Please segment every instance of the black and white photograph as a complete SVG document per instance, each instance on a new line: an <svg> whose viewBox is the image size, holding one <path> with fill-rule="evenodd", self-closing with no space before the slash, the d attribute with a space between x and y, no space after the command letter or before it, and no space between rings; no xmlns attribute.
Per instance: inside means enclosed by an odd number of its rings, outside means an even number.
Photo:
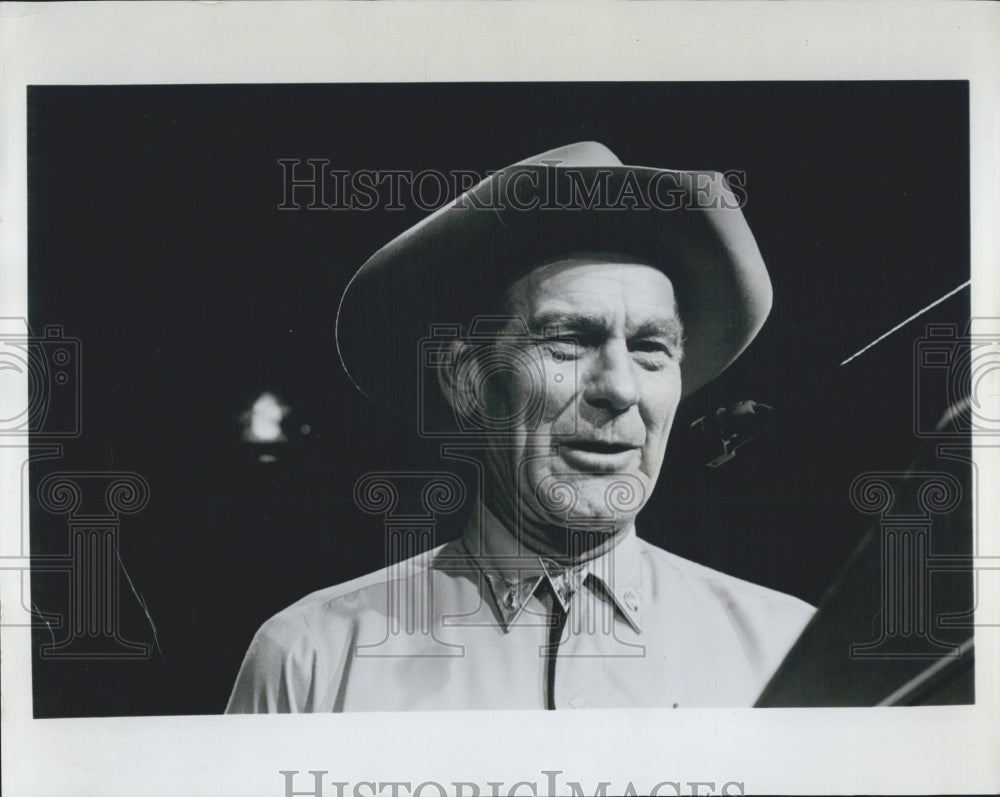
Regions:
<svg viewBox="0 0 1000 797"><path fill-rule="evenodd" d="M877 724L996 710L997 542L983 499L995 485L1000 312L985 312L976 266L975 82L967 76L754 77L549 79L541 69L536 79L284 79L46 79L23 85L24 249L24 305L5 301L2 322L5 660L15 633L26 679L17 704L47 728L161 727L241 745L250 771L255 728L318 745L329 728L329 757L290 755L281 767L261 767L257 794L583 794L602 787L570 767L559 743L583 729L610 762L624 743L617 721L682 736L686 722L772 723L877 716ZM468 736L486 727L551 729L552 764L524 777L474 764L404 779L391 756L365 779L348 773L336 741L389 728L413 728L413 746L441 750L443 727ZM790 790L726 766L693 772L674 759L656 780L609 767L606 792L742 794ZM882 780L890 792L928 788ZM654 750L658 731L639 733Z"/></svg>
<svg viewBox="0 0 1000 797"><path fill-rule="evenodd" d="M38 353L74 341L80 435L32 469L32 550L45 570L34 574L32 602L43 617L73 605L84 624L35 627L34 704L39 717L231 712L752 706L825 597L852 612L817 618L798 670L773 687L785 705L873 705L946 660L940 679L916 682L906 699L972 703L971 655L973 592L967 574L932 559L972 554L969 458L938 456L941 417L949 450L969 446L968 267L967 85L950 81L897 83L35 87L29 91L29 318L44 331ZM111 563L104 584L78 583L51 565L72 544ZM859 567L914 583L846 580L844 596L831 587L862 540ZM697 125L656 124L669 109L684 109ZM890 502L910 501L907 523L894 532ZM941 302L877 344L879 335L937 301ZM100 608L86 600L92 589L115 599ZM115 523L76 522L105 510ZM737 138L725 120L744 118Z"/></svg>

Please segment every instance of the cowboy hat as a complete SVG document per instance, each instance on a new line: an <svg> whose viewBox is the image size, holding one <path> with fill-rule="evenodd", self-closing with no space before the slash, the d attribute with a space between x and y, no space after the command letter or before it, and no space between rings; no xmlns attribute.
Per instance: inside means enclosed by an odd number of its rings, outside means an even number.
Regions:
<svg viewBox="0 0 1000 797"><path fill-rule="evenodd" d="M691 394L725 369L756 336L771 308L772 292L767 270L731 187L722 174L623 165L609 149L596 142L580 142L546 152L496 172L446 206L440 208L378 250L360 267L343 292L336 322L337 349L345 371L360 391L378 404L405 414L419 413L421 424L428 422L422 387L427 378L427 346L446 324L466 331L475 314L498 310L496 302L512 283L541 263L575 253L602 253L658 267L672 281L685 331L685 355L681 370L684 397Z"/></svg>

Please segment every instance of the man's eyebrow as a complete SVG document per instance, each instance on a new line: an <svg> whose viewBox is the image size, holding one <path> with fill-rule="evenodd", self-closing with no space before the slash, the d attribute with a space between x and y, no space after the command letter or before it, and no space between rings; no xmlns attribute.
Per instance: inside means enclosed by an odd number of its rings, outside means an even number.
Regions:
<svg viewBox="0 0 1000 797"><path fill-rule="evenodd" d="M679 318L675 316L670 318L644 321L631 331L630 338L663 337L679 343L683 340L683 325Z"/></svg>
<svg viewBox="0 0 1000 797"><path fill-rule="evenodd" d="M531 332L538 335L593 334L607 331L608 325L602 316L556 310L543 311L528 319L528 325ZM678 317L674 316L669 318L651 319L642 322L629 331L629 338L661 337L679 345L683 339L683 324Z"/></svg>
<svg viewBox="0 0 1000 797"><path fill-rule="evenodd" d="M552 334L565 334L569 332L590 333L606 330L607 325L604 319L600 316L557 310L547 310L532 316L529 320L528 326L532 333L541 335Z"/></svg>

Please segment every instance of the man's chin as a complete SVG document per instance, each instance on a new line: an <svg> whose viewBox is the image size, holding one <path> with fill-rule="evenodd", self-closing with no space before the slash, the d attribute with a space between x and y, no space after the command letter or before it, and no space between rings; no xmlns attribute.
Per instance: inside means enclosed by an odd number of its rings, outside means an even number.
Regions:
<svg viewBox="0 0 1000 797"><path fill-rule="evenodd" d="M587 521L608 522L621 527L631 523L648 498L648 481L641 475L632 472L594 473L563 472L549 474L539 483L536 495L545 514L562 522Z"/></svg>

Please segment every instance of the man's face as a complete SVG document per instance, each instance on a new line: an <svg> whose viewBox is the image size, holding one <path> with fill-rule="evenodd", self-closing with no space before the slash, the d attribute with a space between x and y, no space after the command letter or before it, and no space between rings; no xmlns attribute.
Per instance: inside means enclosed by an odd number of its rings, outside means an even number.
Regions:
<svg viewBox="0 0 1000 797"><path fill-rule="evenodd" d="M567 520L612 521L615 531L629 524L649 496L659 474L670 429L681 394L682 331L671 282L661 271L645 265L580 256L540 266L517 282L509 293L508 312L525 320L531 333L528 341L512 339L499 345L516 347L518 356L538 367L500 370L483 382L482 392L493 417L515 417L512 427L492 449L487 488L494 495L487 499L507 520L524 523L524 532L566 525Z"/></svg>

